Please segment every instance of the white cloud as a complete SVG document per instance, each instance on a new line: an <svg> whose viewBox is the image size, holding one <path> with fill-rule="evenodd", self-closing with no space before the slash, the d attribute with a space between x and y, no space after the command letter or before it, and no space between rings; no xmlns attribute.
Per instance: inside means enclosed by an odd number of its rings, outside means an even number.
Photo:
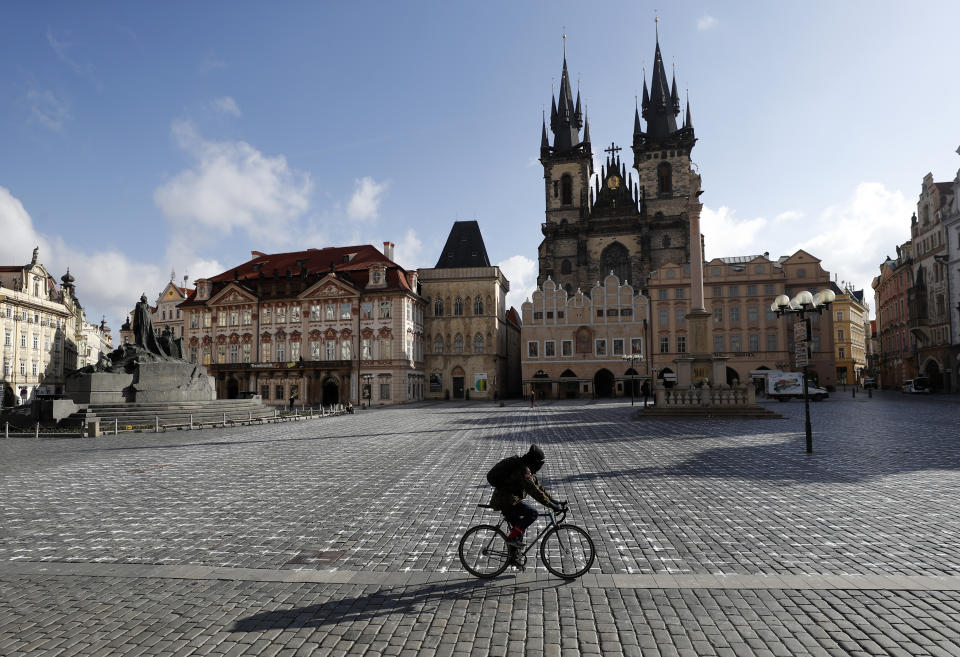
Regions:
<svg viewBox="0 0 960 657"><path fill-rule="evenodd" d="M18 199L6 188L0 187L0 231L5 237L0 243L0 264L24 264L29 263L33 248L39 246L39 260L58 281L68 267L76 280L77 293L90 321L98 321L101 315L106 315L111 328L116 331L143 291L149 296L157 294L166 279L158 266L133 262L124 253L112 248L89 253L81 252L58 237L45 235L36 230L29 214Z"/></svg>
<svg viewBox="0 0 960 657"><path fill-rule="evenodd" d="M496 264L510 283L510 290L507 296L506 303L507 307L516 307L519 313L521 304L531 296L536 287L536 281L538 273L538 262L521 255L514 255Z"/></svg>
<svg viewBox="0 0 960 657"><path fill-rule="evenodd" d="M198 72L201 74L207 74L215 70L227 67L227 63L211 52L208 52L198 65Z"/></svg>
<svg viewBox="0 0 960 657"><path fill-rule="evenodd" d="M25 98L30 111L30 120L57 132L62 132L63 126L71 117L67 104L59 98L50 90L44 90L30 89L27 93Z"/></svg>
<svg viewBox="0 0 960 657"><path fill-rule="evenodd" d="M708 14L701 17L697 22L697 29L701 31L705 31L711 29L716 26L717 22L716 18Z"/></svg>
<svg viewBox="0 0 960 657"><path fill-rule="evenodd" d="M388 186L388 182L378 183L368 176L355 180L355 187L354 192L347 205L347 214L349 218L356 220L365 220L377 218L380 204L382 200L381 196Z"/></svg>
<svg viewBox="0 0 960 657"><path fill-rule="evenodd" d="M797 227L801 235L794 236L795 242L789 253L801 248L822 260L822 266L833 274L837 274L840 281L849 281L858 289L863 289L868 299L872 299L871 281L879 272L879 267L885 256L910 237L910 216L915 210L915 203L909 200L898 190L887 190L881 183L863 182L858 185L852 195L843 203L827 207L818 216Z"/></svg>
<svg viewBox="0 0 960 657"><path fill-rule="evenodd" d="M705 259L708 260L719 257L726 257L761 253L771 249L762 247L760 232L768 225L767 219L760 217L747 220L740 220L735 216L735 212L726 206L722 206L717 210L704 206L701 215L701 228L705 241Z"/></svg>
<svg viewBox="0 0 960 657"><path fill-rule="evenodd" d="M101 89L103 85L95 78L93 66L89 62L81 61L69 55L68 51L74 47L73 43L61 39L56 36L50 28L47 28L46 37L48 43L60 61L66 65L78 75L86 79L93 84L96 88Z"/></svg>
<svg viewBox="0 0 960 657"><path fill-rule="evenodd" d="M779 224L795 222L805 216L802 212L796 211L786 211L777 215L774 219L774 223Z"/></svg>
<svg viewBox="0 0 960 657"><path fill-rule="evenodd" d="M400 241L395 244L394 256L393 260L405 269L410 270L430 266L424 259L425 255L423 252L423 243L419 238L414 229L409 228Z"/></svg>
<svg viewBox="0 0 960 657"><path fill-rule="evenodd" d="M223 96L213 100L212 103L214 110L222 114L228 114L239 118L242 114L237 102L231 96Z"/></svg>
<svg viewBox="0 0 960 657"><path fill-rule="evenodd" d="M308 209L312 183L309 174L290 168L284 156L269 157L244 141L226 142L207 141L198 134L194 125L187 121L176 121L172 127L172 132L180 148L192 156L195 161L192 167L181 172L154 192L154 201L168 218L197 236L197 227L227 233L235 229L243 230L256 239L274 243L283 242L288 236L288 227Z"/></svg>

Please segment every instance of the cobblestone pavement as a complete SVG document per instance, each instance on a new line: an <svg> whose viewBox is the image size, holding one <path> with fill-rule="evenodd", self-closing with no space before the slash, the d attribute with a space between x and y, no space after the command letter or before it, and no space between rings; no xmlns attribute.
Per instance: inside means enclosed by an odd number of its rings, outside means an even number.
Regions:
<svg viewBox="0 0 960 657"><path fill-rule="evenodd" d="M177 654L384 655L409 654L960 655L960 404L953 400L878 393L871 399L838 395L812 407L815 454L804 454L802 403L772 404L785 420L634 420L629 402L549 402L538 405L421 404L285 425L85 439L0 439L0 654ZM531 441L543 445L548 457L542 479L556 496L571 502L571 519L594 535L599 554L591 574L571 584L552 577L530 559L527 573L484 583L465 577L455 553L459 537L470 525L497 517L475 507L489 497L483 473L500 457L523 450Z"/></svg>

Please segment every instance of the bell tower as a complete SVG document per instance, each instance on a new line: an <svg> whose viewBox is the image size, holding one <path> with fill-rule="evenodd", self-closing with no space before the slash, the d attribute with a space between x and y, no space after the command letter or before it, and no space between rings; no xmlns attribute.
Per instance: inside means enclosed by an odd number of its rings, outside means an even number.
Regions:
<svg viewBox="0 0 960 657"><path fill-rule="evenodd" d="M553 138L552 146L548 137L545 116L542 124L540 159L544 169L545 197L545 221L541 229L545 238L539 247L539 266L538 285L542 285L549 275L555 278L562 268L569 269L571 261L578 257L578 245L575 228L586 223L590 210L590 184L594 172L588 120L582 110L579 88L574 102L564 50L559 96L551 99L551 113L550 128Z"/></svg>

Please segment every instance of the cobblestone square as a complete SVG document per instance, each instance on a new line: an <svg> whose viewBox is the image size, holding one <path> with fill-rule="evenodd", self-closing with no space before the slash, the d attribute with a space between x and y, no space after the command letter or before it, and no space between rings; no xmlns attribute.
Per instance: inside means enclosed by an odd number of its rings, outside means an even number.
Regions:
<svg viewBox="0 0 960 657"><path fill-rule="evenodd" d="M784 420L637 420L628 401L483 404L439 403L360 411L356 415L260 427L81 439L0 439L0 655L515 655L849 655L960 655L960 446L960 405L941 397L915 398L896 393L836 395L812 407L815 454L804 454L802 403L771 404ZM556 579L531 557L526 572L483 583L464 574L455 552L465 528L497 517L476 507L490 496L483 474L501 457L524 450L533 441L548 453L542 479L549 491L571 503L570 521L590 531L598 550L592 572L573 583Z"/></svg>

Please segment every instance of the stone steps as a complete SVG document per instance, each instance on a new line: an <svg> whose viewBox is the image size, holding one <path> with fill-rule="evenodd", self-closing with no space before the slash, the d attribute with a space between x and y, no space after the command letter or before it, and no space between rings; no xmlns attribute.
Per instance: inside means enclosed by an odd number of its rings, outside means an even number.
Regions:
<svg viewBox="0 0 960 657"><path fill-rule="evenodd" d="M158 422L161 426L180 425L188 425L192 420L194 424L222 423L225 417L228 422L242 422L274 419L279 409L266 406L255 400L217 400L202 402L190 402L112 404L91 404L83 411L76 413L66 420L67 426L83 424L94 415L104 428L115 423L122 426L152 426Z"/></svg>
<svg viewBox="0 0 960 657"><path fill-rule="evenodd" d="M705 419L710 418L716 419L729 418L781 419L783 416L768 409L757 406L750 407L702 407L698 408L668 407L639 409L637 418L644 419L685 418L690 419L701 418Z"/></svg>

